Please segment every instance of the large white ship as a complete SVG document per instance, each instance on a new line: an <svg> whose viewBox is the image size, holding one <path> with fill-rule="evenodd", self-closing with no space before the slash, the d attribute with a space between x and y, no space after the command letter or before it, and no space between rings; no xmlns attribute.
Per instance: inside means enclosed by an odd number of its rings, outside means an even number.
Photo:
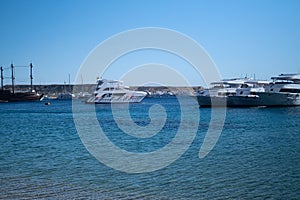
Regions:
<svg viewBox="0 0 300 200"><path fill-rule="evenodd" d="M99 79L97 81L97 86L93 97L89 98L86 103L106 104L113 103L134 103L141 102L147 94L146 92L129 90L128 87L124 86L122 81L115 80Z"/></svg>
<svg viewBox="0 0 300 200"><path fill-rule="evenodd" d="M281 74L281 75L274 77L271 78L273 81L269 84L265 86L265 90L266 91L257 93L260 99L260 105L263 106L300 106L300 74Z"/></svg>
<svg viewBox="0 0 300 200"><path fill-rule="evenodd" d="M218 82L213 83L214 87L203 91L197 96L200 107L222 106L235 107L244 107L267 106L300 106L300 74L282 74L271 78L273 80L271 82L265 81L252 80L240 79L229 79Z"/></svg>
<svg viewBox="0 0 300 200"><path fill-rule="evenodd" d="M243 95L243 96L247 96L251 94L255 89L252 85L254 84L249 82L251 80L248 78L235 78L233 79L224 79L220 81L211 83L212 87L199 92L197 96L198 102L201 107L221 106L221 107L225 106L229 106L230 101L227 100L231 97ZM248 89L252 87L252 90Z"/></svg>
<svg viewBox="0 0 300 200"><path fill-rule="evenodd" d="M236 89L236 95L230 96L227 99L227 106L230 107L252 107L259 106L261 105L261 101L260 97L257 93L263 93L265 92L265 88L268 84L269 86L269 81L257 80L249 80L244 83L241 87Z"/></svg>

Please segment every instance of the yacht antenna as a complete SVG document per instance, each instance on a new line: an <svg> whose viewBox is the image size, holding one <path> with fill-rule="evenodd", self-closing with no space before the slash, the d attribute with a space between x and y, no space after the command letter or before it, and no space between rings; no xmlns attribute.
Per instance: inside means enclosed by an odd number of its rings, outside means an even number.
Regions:
<svg viewBox="0 0 300 200"><path fill-rule="evenodd" d="M71 86L70 79L70 72L68 75L68 79L69 83L68 86L69 84L68 89L70 91L71 93L71 91L70 87L71 88L70 84Z"/></svg>
<svg viewBox="0 0 300 200"><path fill-rule="evenodd" d="M66 93L66 81L64 81L64 93Z"/></svg>
<svg viewBox="0 0 300 200"><path fill-rule="evenodd" d="M83 83L83 78L81 73L81 91L83 92L84 89L82 88L84 88Z"/></svg>

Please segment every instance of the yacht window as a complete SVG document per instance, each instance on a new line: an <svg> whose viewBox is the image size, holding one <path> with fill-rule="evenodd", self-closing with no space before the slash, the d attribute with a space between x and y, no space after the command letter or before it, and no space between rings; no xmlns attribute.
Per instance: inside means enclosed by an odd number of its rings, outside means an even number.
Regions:
<svg viewBox="0 0 300 200"><path fill-rule="evenodd" d="M283 92L296 93L300 93L300 89L291 89L287 88L283 88L279 90L281 91L279 92Z"/></svg>
<svg viewBox="0 0 300 200"><path fill-rule="evenodd" d="M104 91L114 90L114 88L105 88Z"/></svg>
<svg viewBox="0 0 300 200"><path fill-rule="evenodd" d="M102 85L103 83L102 79L101 81L100 79L98 82L98 85Z"/></svg>
<svg viewBox="0 0 300 200"><path fill-rule="evenodd" d="M218 96L226 96L228 94L226 93L218 92Z"/></svg>

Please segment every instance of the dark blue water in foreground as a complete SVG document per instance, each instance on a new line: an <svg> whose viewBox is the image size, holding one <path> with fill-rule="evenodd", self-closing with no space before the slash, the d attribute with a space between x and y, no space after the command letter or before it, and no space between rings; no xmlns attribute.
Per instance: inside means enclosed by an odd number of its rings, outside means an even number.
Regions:
<svg viewBox="0 0 300 200"><path fill-rule="evenodd" d="M0 199L41 198L58 198L69 199L74 198L111 199L223 199L231 198L240 199L300 199L300 107L290 108L234 108L227 109L227 115L223 131L214 149L204 159L199 159L198 154L210 120L210 109L200 109L200 125L195 139L184 155L167 167L153 172L136 174L130 174L115 170L106 166L93 157L86 149L78 136L73 119L71 101L51 101L51 106L45 106L44 102L20 103L0 103ZM149 139L137 139L122 132L113 119L109 105L97 105L96 110L99 123L112 141L120 147L133 152L150 152L161 148L174 138L180 123L180 107L176 98L144 99L142 104L134 104L130 106L130 113L135 123L141 126L145 126L151 122L148 113L150 106L156 103L166 107L167 118L164 128L156 135ZM81 107L91 106L77 101Z"/></svg>

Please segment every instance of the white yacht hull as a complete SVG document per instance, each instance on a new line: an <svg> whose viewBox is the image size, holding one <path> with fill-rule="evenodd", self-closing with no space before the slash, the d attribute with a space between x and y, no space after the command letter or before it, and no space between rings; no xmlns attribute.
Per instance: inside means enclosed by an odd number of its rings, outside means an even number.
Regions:
<svg viewBox="0 0 300 200"><path fill-rule="evenodd" d="M259 97L255 96L235 96L219 97L199 96L197 97L200 108L201 107L212 107L212 101L214 102L213 106L216 107L226 107L224 106L231 107L251 107L260 106Z"/></svg>
<svg viewBox="0 0 300 200"><path fill-rule="evenodd" d="M216 107L223 107L227 105L227 103L226 105L227 99L229 97L223 96L225 97L219 97L215 96L217 97L203 96L197 96L198 104L199 102L200 107L210 107L212 106L212 102L213 102L213 106Z"/></svg>
<svg viewBox="0 0 300 200"><path fill-rule="evenodd" d="M262 104L264 106L300 106L300 94L298 93L269 93L265 92L267 93L260 93L256 94L259 95L260 99L260 104Z"/></svg>
<svg viewBox="0 0 300 200"><path fill-rule="evenodd" d="M99 96L93 97L91 97L91 98L87 100L87 103L103 104L120 103L138 103L142 101L145 97L148 94L141 92L137 92L139 93L134 92L136 93L126 94L113 94L110 96L102 98L97 97Z"/></svg>
<svg viewBox="0 0 300 200"><path fill-rule="evenodd" d="M230 107L252 107L261 106L261 104L259 96L255 95L249 95L245 96L229 96L227 100L227 106Z"/></svg>
<svg viewBox="0 0 300 200"><path fill-rule="evenodd" d="M256 94L258 95L238 96L219 97L199 96L197 97L200 107L210 107L212 106L211 101L215 102L214 106L218 106L218 107L222 106L233 107L249 107L266 106L273 107L278 106L276 107L285 106L300 106L300 94L294 93L296 94L290 93L271 93L262 92ZM222 101L226 101L226 103L222 105Z"/></svg>
<svg viewBox="0 0 300 200"><path fill-rule="evenodd" d="M87 103L103 104L122 103L138 103L140 102L146 97L147 93L143 91L138 91L130 90L126 89L129 87L124 86L122 81L111 80L103 79L98 79L97 84L97 86L93 97L89 98L86 102Z"/></svg>

